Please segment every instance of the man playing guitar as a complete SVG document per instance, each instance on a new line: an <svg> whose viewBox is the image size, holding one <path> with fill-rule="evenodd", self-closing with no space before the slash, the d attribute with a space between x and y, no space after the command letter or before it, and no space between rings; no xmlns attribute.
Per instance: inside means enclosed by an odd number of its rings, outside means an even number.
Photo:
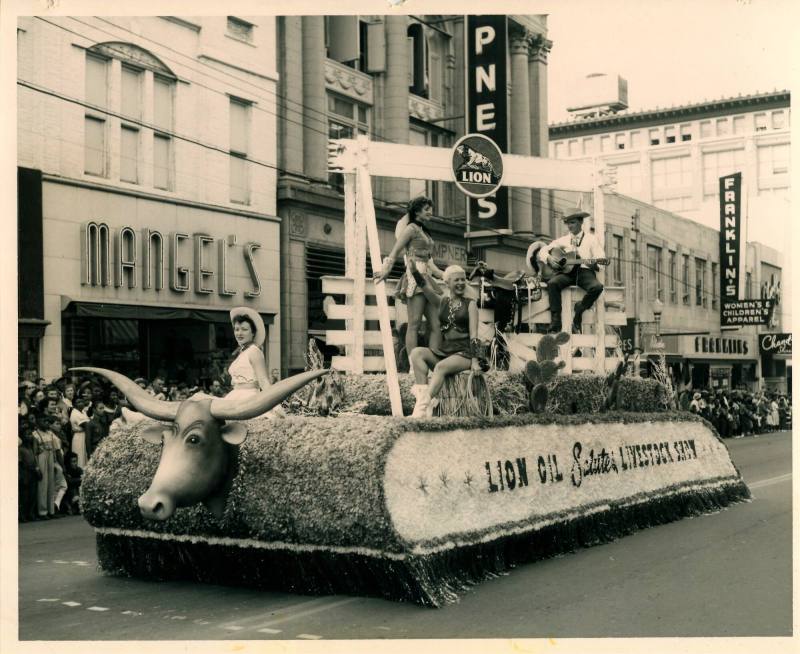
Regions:
<svg viewBox="0 0 800 654"><path fill-rule="evenodd" d="M586 292L584 298L575 305L572 333L581 333L581 314L591 307L605 288L597 279L595 271L599 270L598 264L608 264L604 251L597 237L583 231L583 219L590 215L578 207L564 212L563 219L570 233L539 249L538 258L543 268L551 268L555 274L549 279L544 275L547 282L551 320L547 333L556 333L561 331L561 314L562 308L561 293L564 288L575 284ZM553 256L553 250L559 248L571 259L581 259L580 265L564 266L564 261Z"/></svg>

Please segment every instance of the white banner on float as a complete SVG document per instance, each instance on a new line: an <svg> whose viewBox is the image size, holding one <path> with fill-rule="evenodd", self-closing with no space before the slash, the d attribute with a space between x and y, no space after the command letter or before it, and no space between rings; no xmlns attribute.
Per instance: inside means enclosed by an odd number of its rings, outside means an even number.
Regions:
<svg viewBox="0 0 800 654"><path fill-rule="evenodd" d="M485 541L508 532L530 530L609 508L609 503L621 504L653 500L684 488L741 481L724 444L702 423L666 421L630 424L614 423L588 424L576 426L534 425L493 429L490 434L480 430L457 430L433 433L409 432L400 437L387 457L384 482L386 505L397 533L408 542L423 545L446 539L471 541L478 533Z"/></svg>

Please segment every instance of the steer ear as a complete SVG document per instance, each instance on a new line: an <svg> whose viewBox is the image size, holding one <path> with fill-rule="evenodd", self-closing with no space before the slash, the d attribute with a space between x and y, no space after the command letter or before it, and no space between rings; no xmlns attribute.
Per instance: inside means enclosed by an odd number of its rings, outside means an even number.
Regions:
<svg viewBox="0 0 800 654"><path fill-rule="evenodd" d="M162 444L164 439L165 429L163 425L159 424L153 424L144 428L139 432L139 436L149 443L158 444Z"/></svg>
<svg viewBox="0 0 800 654"><path fill-rule="evenodd" d="M221 430L221 436L226 443L233 445L239 445L244 442L247 436L247 427L239 422L231 422L224 425Z"/></svg>

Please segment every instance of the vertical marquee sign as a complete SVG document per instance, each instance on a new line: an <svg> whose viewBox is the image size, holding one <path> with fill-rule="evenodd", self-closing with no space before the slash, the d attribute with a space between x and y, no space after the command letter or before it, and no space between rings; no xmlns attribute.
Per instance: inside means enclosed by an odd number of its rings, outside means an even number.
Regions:
<svg viewBox="0 0 800 654"><path fill-rule="evenodd" d="M503 153L508 153L507 46L507 19L505 15L470 15L466 17L465 60L466 77L465 96L466 134L479 133L491 139ZM485 231L493 233L497 230L510 230L508 199L508 187L501 186L491 196L480 198L467 198L467 231L473 236Z"/></svg>
<svg viewBox="0 0 800 654"><path fill-rule="evenodd" d="M741 172L719 178L720 191L720 285L722 302L731 301L738 301L740 297L740 264L741 206Z"/></svg>
<svg viewBox="0 0 800 654"><path fill-rule="evenodd" d="M771 300L750 299L742 296L743 268L741 258L747 245L741 243L741 219L742 173L735 173L719 178L720 190L720 282L721 301L720 324L724 327L729 327L749 325L768 324L773 309Z"/></svg>

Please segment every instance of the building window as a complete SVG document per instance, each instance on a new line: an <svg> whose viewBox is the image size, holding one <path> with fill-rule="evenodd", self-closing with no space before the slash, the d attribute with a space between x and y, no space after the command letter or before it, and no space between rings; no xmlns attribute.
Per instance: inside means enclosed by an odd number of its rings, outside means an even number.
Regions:
<svg viewBox="0 0 800 654"><path fill-rule="evenodd" d="M676 142L675 126L669 126L665 128L665 143L671 144Z"/></svg>
<svg viewBox="0 0 800 654"><path fill-rule="evenodd" d="M607 135L601 137L601 152L611 152L611 137Z"/></svg>
<svg viewBox="0 0 800 654"><path fill-rule="evenodd" d="M328 134L331 139L353 138L357 135L365 135L369 133L369 106L329 93L327 97L328 101ZM339 173L329 173L329 184L341 192L343 188L343 176Z"/></svg>
<svg viewBox="0 0 800 654"><path fill-rule="evenodd" d="M621 150L625 149L626 143L626 134L622 133L615 135L615 145L617 150Z"/></svg>
<svg viewBox="0 0 800 654"><path fill-rule="evenodd" d="M737 116L733 118L733 128L734 134L742 134L745 132L746 122L746 116Z"/></svg>
<svg viewBox="0 0 800 654"><path fill-rule="evenodd" d="M677 303L677 256L675 251L669 251L669 279L670 301L672 303Z"/></svg>
<svg viewBox="0 0 800 654"><path fill-rule="evenodd" d="M85 114L84 169L85 173L104 177L107 176L106 143L106 114L102 111L87 107ZM86 61L85 98L87 104L103 109L107 106L107 82L108 60L87 53Z"/></svg>
<svg viewBox="0 0 800 654"><path fill-rule="evenodd" d="M710 121L702 121L700 124L700 138L706 138L712 136L712 129Z"/></svg>
<svg viewBox="0 0 800 654"><path fill-rule="evenodd" d="M719 286L720 282L718 272L718 264L715 262L711 262L711 286L712 290L711 301L712 310L717 310L719 307Z"/></svg>
<svg viewBox="0 0 800 654"><path fill-rule="evenodd" d="M407 27L407 39L409 51L409 92L424 98L429 98L430 68L430 63L428 47L428 42L425 36L424 26L419 23L413 23Z"/></svg>
<svg viewBox="0 0 800 654"><path fill-rule="evenodd" d="M328 16L324 17L325 43L327 57L363 72L367 72L367 45L368 23L353 15L344 15L340 16Z"/></svg>
<svg viewBox="0 0 800 654"><path fill-rule="evenodd" d="M249 151L250 113L251 104L246 101L230 98L230 142L229 149L230 155L229 159L230 169L230 202L242 204L249 204L250 200L249 171L247 156Z"/></svg>
<svg viewBox="0 0 800 654"><path fill-rule="evenodd" d="M773 111L772 114L772 129L784 129L784 121L785 115L783 111Z"/></svg>
<svg viewBox="0 0 800 654"><path fill-rule="evenodd" d="M695 257L695 269L696 273L695 278L695 304L698 306L702 306L707 307L707 300L704 289L706 266L706 261Z"/></svg>
<svg viewBox="0 0 800 654"><path fill-rule="evenodd" d="M589 155L594 153L594 139L591 137L583 139L583 155Z"/></svg>
<svg viewBox="0 0 800 654"><path fill-rule="evenodd" d="M722 136L730 134L730 128L728 118L720 118L716 120L716 130L717 136Z"/></svg>
<svg viewBox="0 0 800 654"><path fill-rule="evenodd" d="M613 282L616 285L623 285L624 281L623 274L623 265L622 261L624 252L624 240L623 236L617 235L613 235L612 238L612 268L611 266Z"/></svg>
<svg viewBox="0 0 800 654"><path fill-rule="evenodd" d="M765 113L759 113L755 115L755 131L759 132L760 131L767 131L767 117Z"/></svg>
<svg viewBox="0 0 800 654"><path fill-rule="evenodd" d="M244 41L252 44L253 38L254 25L241 19L229 16L227 18L227 34L237 39Z"/></svg>
<svg viewBox="0 0 800 654"><path fill-rule="evenodd" d="M154 133L153 152L154 187L165 190L169 190L172 188L171 141L170 137Z"/></svg>
<svg viewBox="0 0 800 654"><path fill-rule="evenodd" d="M85 118L85 173L100 176L106 176L106 168L105 121L89 115L88 114Z"/></svg>
<svg viewBox="0 0 800 654"><path fill-rule="evenodd" d="M579 142L577 139L573 139L568 142L568 156L573 157L580 155L579 146Z"/></svg>
<svg viewBox="0 0 800 654"><path fill-rule="evenodd" d="M671 211L679 211L692 209L692 190L691 157L687 156L674 157L652 160L652 195L654 204Z"/></svg>
<svg viewBox="0 0 800 654"><path fill-rule="evenodd" d="M139 141L139 130L126 125L122 125L121 130L120 155L120 180L131 183L138 184L138 163Z"/></svg>
<svg viewBox="0 0 800 654"><path fill-rule="evenodd" d="M648 299L653 300L657 299L663 302L662 274L661 249L662 248L647 244L647 271Z"/></svg>
<svg viewBox="0 0 800 654"><path fill-rule="evenodd" d="M142 71L123 65L121 71L122 75L121 92L121 113L120 152L120 180L132 183L139 183L138 170L139 148L139 131L138 122L142 116L141 87ZM125 118L131 118L129 123Z"/></svg>
<svg viewBox="0 0 800 654"><path fill-rule="evenodd" d="M555 142L554 145L554 158L558 159L563 158L564 154L564 142Z"/></svg>
<svg viewBox="0 0 800 654"><path fill-rule="evenodd" d="M682 282L683 288L682 303L688 307L690 304L690 286L689 263L689 255L683 255L682 270Z"/></svg>
<svg viewBox="0 0 800 654"><path fill-rule="evenodd" d="M154 76L154 111L153 116L154 128L154 187L166 190L172 190L172 138L174 115L174 81L158 76Z"/></svg>
<svg viewBox="0 0 800 654"><path fill-rule="evenodd" d="M660 130L656 128L649 130L649 138L651 146L656 146L660 144Z"/></svg>
<svg viewBox="0 0 800 654"><path fill-rule="evenodd" d="M703 153L703 188L704 198L708 199L719 195L719 178L736 172L743 172L745 156L743 147L738 149L716 152L709 152Z"/></svg>
<svg viewBox="0 0 800 654"><path fill-rule="evenodd" d="M761 146L757 148L758 170L758 191L776 188L787 188L789 184L789 175L790 145L786 144Z"/></svg>
<svg viewBox="0 0 800 654"><path fill-rule="evenodd" d="M680 134L682 142L687 142L692 140L692 128L691 124L685 124L680 126Z"/></svg>
<svg viewBox="0 0 800 654"><path fill-rule="evenodd" d="M635 131L630 133L631 149L637 149L641 148L641 132Z"/></svg>
<svg viewBox="0 0 800 654"><path fill-rule="evenodd" d="M429 66L430 74L430 91L429 96L431 100L438 102L443 103L445 94L444 72L449 48L449 39L445 36L438 32L433 31L428 39Z"/></svg>
<svg viewBox="0 0 800 654"><path fill-rule="evenodd" d="M624 164L618 164L615 166L616 170L617 188L618 192L629 195L636 196L640 194L642 186L642 180L641 165L638 161Z"/></svg>

